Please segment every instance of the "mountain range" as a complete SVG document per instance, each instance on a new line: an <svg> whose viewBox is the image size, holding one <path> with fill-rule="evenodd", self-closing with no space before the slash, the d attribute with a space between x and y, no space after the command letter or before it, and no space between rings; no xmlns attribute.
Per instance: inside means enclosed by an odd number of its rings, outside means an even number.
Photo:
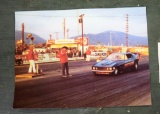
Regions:
<svg viewBox="0 0 160 114"><path fill-rule="evenodd" d="M35 34L31 33L30 34L32 34L32 35L35 39L34 38L33 44L39 44L46 43L46 40ZM15 40L20 40L22 37L22 31L20 31L16 30L15 33ZM27 34L29 34L30 33L25 32L24 33L24 39L26 44L29 44L30 42L31 41L27 39Z"/></svg>
<svg viewBox="0 0 160 114"><path fill-rule="evenodd" d="M89 41L89 45L96 45L100 43L102 45L111 45L111 44L116 46L117 45L121 45L125 46L126 44L126 33L118 31L106 31L101 33L95 34L85 34L84 37L88 37ZM148 46L148 39L149 38L140 36L132 35L128 34L128 45L131 46ZM35 38L36 39L32 42L35 44L45 43L46 41L46 40L35 34L31 33ZM17 31L16 29L15 34L15 39L17 40L21 39L22 35L21 31ZM25 41L28 45L30 41L25 38ZM24 36L28 37L27 36L28 33L24 32ZM76 35L75 37L71 37L71 39L78 37ZM81 37L80 35L79 37Z"/></svg>
<svg viewBox="0 0 160 114"><path fill-rule="evenodd" d="M107 31L97 34L85 34L84 36L89 38L89 44L92 45L97 45L99 43L102 45L112 45L110 44L117 46L117 45L121 45L126 46L126 33L117 31ZM128 45L131 46L148 46L148 38L146 37L144 37L133 35L128 34Z"/></svg>

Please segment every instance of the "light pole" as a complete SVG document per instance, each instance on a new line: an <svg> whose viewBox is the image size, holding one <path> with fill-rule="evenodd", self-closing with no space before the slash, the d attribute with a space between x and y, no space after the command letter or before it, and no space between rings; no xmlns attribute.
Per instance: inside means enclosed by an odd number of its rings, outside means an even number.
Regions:
<svg viewBox="0 0 160 114"><path fill-rule="evenodd" d="M80 18L79 19L79 23L81 23L82 27L82 55L81 56L83 57L84 52L83 39L83 18L84 14L83 14L79 16Z"/></svg>

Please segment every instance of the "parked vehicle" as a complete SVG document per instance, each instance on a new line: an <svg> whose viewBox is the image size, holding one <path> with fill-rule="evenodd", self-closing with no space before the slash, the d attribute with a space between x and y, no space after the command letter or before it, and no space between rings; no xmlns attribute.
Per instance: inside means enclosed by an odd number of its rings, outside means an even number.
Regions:
<svg viewBox="0 0 160 114"><path fill-rule="evenodd" d="M138 69L138 63L139 59L137 54L132 53L128 52L130 53L125 52L127 53L117 52L119 53L114 53L110 54L107 58L99 62L95 63L92 67L92 71L95 75L102 74L111 74L118 75L118 74L123 72L124 71L129 68L130 69L133 71L139 70Z"/></svg>
<svg viewBox="0 0 160 114"><path fill-rule="evenodd" d="M23 62L22 55L15 55L15 63L18 65L23 65Z"/></svg>

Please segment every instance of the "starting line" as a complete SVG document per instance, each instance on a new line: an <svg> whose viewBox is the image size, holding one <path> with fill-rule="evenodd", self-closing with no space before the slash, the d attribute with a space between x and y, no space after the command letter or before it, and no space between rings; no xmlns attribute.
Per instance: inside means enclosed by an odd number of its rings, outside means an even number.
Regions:
<svg viewBox="0 0 160 114"><path fill-rule="evenodd" d="M31 78L35 77L42 76L41 74L35 74L37 75L33 74L20 74L15 76L17 77L15 78Z"/></svg>

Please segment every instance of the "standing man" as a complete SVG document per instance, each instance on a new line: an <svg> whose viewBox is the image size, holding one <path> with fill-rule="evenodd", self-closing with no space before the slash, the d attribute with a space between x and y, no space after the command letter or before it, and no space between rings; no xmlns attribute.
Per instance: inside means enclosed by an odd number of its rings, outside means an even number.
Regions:
<svg viewBox="0 0 160 114"><path fill-rule="evenodd" d="M69 74L68 60L67 51L68 47L64 46L64 48L63 46L60 52L60 61L62 65L62 77L66 77L73 76ZM65 76L65 72L66 70L66 74Z"/></svg>
<svg viewBox="0 0 160 114"><path fill-rule="evenodd" d="M28 60L30 64L29 68L28 73L32 73L36 74L35 64L34 59L34 54L33 50L34 46L32 45L31 44L28 55L27 56Z"/></svg>
<svg viewBox="0 0 160 114"><path fill-rule="evenodd" d="M86 54L86 61L90 61L91 50L89 49L87 49Z"/></svg>

